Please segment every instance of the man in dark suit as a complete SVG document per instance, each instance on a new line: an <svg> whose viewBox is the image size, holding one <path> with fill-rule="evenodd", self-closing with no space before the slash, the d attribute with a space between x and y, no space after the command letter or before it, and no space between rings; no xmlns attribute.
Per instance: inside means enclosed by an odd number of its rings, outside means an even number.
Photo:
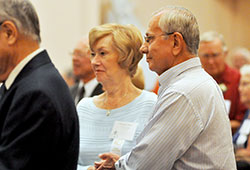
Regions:
<svg viewBox="0 0 250 170"><path fill-rule="evenodd" d="M73 101L67 86L57 70L51 62L47 52L39 47L40 41L40 31L38 18L34 8L28 0L0 0L0 83L3 82L0 91L0 166L0 170L75 170L77 164L79 145L79 128L78 119Z"/></svg>
<svg viewBox="0 0 250 170"><path fill-rule="evenodd" d="M93 96L101 94L103 92L102 85L98 83L95 77L95 75L92 69L90 57L90 52L88 44L88 39L86 38L82 38L77 44L72 54L73 72L78 81L75 85L70 88L71 93L76 105L77 105L80 100L84 97L93 97Z"/></svg>

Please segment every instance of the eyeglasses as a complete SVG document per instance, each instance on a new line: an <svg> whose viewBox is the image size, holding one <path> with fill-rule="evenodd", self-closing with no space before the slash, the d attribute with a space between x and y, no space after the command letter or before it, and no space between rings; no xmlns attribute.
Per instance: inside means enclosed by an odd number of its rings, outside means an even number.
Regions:
<svg viewBox="0 0 250 170"><path fill-rule="evenodd" d="M172 34L175 32L171 32L169 33L165 33L158 35L148 35L144 36L145 42L149 43L150 45L156 37L164 36L168 35L167 36Z"/></svg>
<svg viewBox="0 0 250 170"><path fill-rule="evenodd" d="M203 54L201 54L199 56L205 59L207 59L211 58L215 59L222 55L222 53L220 52L216 53L208 54L207 53Z"/></svg>
<svg viewBox="0 0 250 170"><path fill-rule="evenodd" d="M238 84L240 85L238 86L245 87L250 85L250 82L248 81L242 81Z"/></svg>
<svg viewBox="0 0 250 170"><path fill-rule="evenodd" d="M90 55L82 53L83 52L70 52L70 54L69 52L70 56L80 58L90 58Z"/></svg>

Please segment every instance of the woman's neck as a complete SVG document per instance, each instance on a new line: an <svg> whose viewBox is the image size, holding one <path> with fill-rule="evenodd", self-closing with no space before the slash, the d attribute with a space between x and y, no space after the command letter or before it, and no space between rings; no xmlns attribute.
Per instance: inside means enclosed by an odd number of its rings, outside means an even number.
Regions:
<svg viewBox="0 0 250 170"><path fill-rule="evenodd" d="M98 107L105 109L113 109L118 108L127 104L132 101L138 96L141 94L141 90L135 87L131 81L130 77L129 79L126 79L119 82L115 82L111 83L108 85L103 85L105 92L101 95L96 98L95 103Z"/></svg>

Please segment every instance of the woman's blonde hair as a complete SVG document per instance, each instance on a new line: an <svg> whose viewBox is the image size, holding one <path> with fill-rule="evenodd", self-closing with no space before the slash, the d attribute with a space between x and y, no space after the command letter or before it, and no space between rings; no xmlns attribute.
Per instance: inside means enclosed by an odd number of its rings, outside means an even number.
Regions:
<svg viewBox="0 0 250 170"><path fill-rule="evenodd" d="M144 54L141 54L139 50L141 46L143 41L142 36L140 32L135 26L131 25L109 24L105 24L103 25L97 26L91 29L89 33L89 44L91 51L93 51L93 47L96 42L100 39L107 36L111 35L113 40L112 45L119 55L118 64L122 67L120 68L126 69L131 77L135 74L137 67L138 63L141 59L143 55Z"/></svg>

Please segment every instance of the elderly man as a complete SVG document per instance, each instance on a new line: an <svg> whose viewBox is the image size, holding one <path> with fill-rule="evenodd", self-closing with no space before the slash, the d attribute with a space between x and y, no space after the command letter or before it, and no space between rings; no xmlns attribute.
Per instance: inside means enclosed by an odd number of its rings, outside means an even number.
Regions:
<svg viewBox="0 0 250 170"><path fill-rule="evenodd" d="M75 170L77 165L79 136L79 128L78 119L74 104L68 88L66 84L53 64L52 64L47 52L39 47L40 41L40 31L38 18L34 8L29 0L0 0L0 82L4 82L0 90L1 95L0 104L0 170L7 170Z"/></svg>
<svg viewBox="0 0 250 170"><path fill-rule="evenodd" d="M243 120L240 127L234 135L233 137L233 141L236 149L237 167L238 170L250 169L250 65L244 65L240 70L241 76L239 88L241 101L246 105L247 109Z"/></svg>
<svg viewBox="0 0 250 170"><path fill-rule="evenodd" d="M199 44L199 33L198 24L193 14L186 9L179 7L167 7L154 14L150 21L145 38L145 42L141 48L141 51L146 54L150 69L154 71L160 76L159 79L160 86L158 100L151 119L137 139L137 145L127 155L120 157L112 153L106 153L99 155L103 160L95 165L97 169L102 169L113 168L115 162L115 168L119 170L134 169L142 170L147 169L153 170L190 169L204 170L208 169L235 170L236 168L229 121L224 104L223 96L216 82L202 69L200 60L197 56L197 52Z"/></svg>
<svg viewBox="0 0 250 170"><path fill-rule="evenodd" d="M240 70L240 68L246 64L250 64L250 52L247 48L241 47L239 47L232 50L231 56L230 54L231 63L234 68L238 70Z"/></svg>
<svg viewBox="0 0 250 170"><path fill-rule="evenodd" d="M103 91L102 86L101 84L97 82L94 72L91 65L90 57L90 53L88 43L88 39L86 38L82 38L77 44L72 54L73 72L75 76L75 77L80 81L74 85L74 86L70 88L71 93L76 105L77 105L80 100L84 97L93 97L93 96L101 94Z"/></svg>
<svg viewBox="0 0 250 170"><path fill-rule="evenodd" d="M238 88L240 79L240 75L239 71L229 67L226 63L227 49L224 39L222 35L213 31L209 31L211 32L206 32L201 35L199 54L202 64L204 68L216 81L220 86L223 92L224 98L226 102L229 116L233 133L237 130L244 116L245 111L245 107L240 101L239 93Z"/></svg>

